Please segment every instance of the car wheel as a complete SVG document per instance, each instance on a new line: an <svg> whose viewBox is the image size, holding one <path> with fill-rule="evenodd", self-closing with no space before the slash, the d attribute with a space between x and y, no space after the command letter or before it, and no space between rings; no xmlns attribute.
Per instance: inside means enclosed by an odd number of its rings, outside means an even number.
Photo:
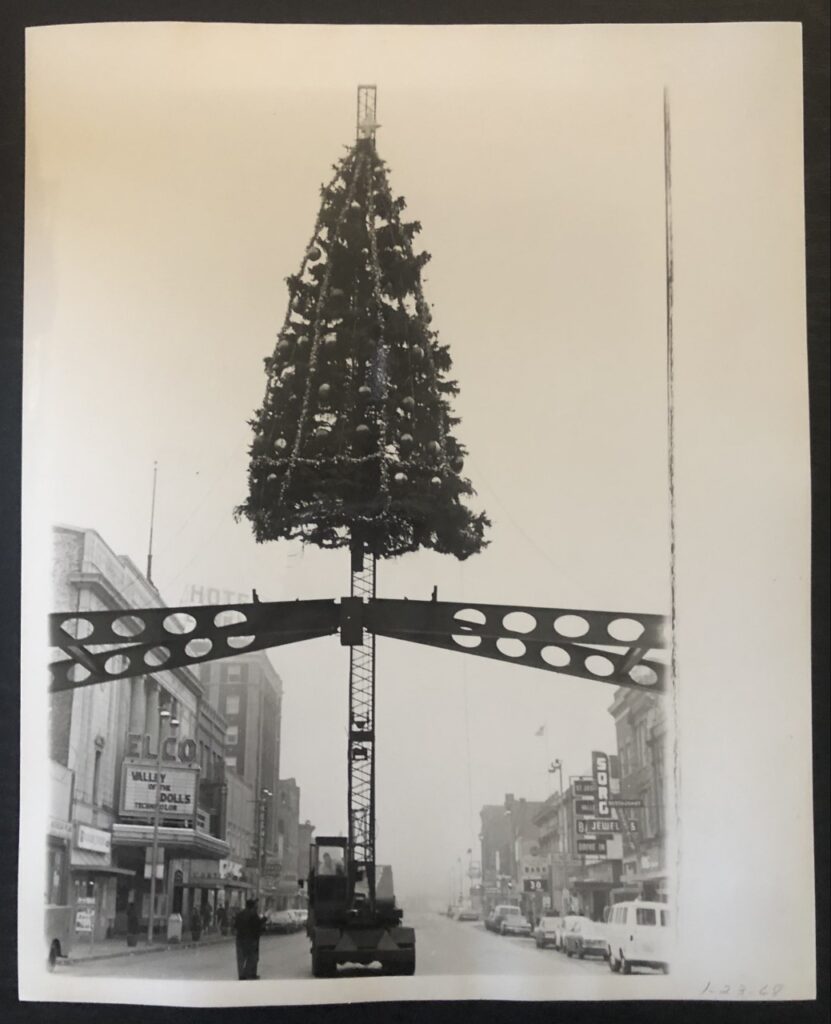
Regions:
<svg viewBox="0 0 831 1024"><path fill-rule="evenodd" d="M503 936L507 935L506 934L506 928L504 924L504 922L500 927L500 934Z"/></svg>
<svg viewBox="0 0 831 1024"><path fill-rule="evenodd" d="M60 955L60 947L57 940L53 940L50 946L47 963L47 969L52 972Z"/></svg>
<svg viewBox="0 0 831 1024"><path fill-rule="evenodd" d="M632 971L632 967L630 963L626 960L625 956L621 952L621 973L624 975L631 975Z"/></svg>

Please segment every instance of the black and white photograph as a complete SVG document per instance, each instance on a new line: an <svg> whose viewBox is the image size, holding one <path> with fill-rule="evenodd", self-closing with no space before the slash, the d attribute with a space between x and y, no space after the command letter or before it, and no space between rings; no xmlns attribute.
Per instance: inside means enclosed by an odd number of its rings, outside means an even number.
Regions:
<svg viewBox="0 0 831 1024"><path fill-rule="evenodd" d="M21 999L218 1006L433 999L807 999L815 993L811 778L810 515L802 164L802 71L799 26L784 24L465 26L274 25L152 22L44 26L27 30L23 444L23 607L19 976ZM758 931L776 921L777 943Z"/></svg>

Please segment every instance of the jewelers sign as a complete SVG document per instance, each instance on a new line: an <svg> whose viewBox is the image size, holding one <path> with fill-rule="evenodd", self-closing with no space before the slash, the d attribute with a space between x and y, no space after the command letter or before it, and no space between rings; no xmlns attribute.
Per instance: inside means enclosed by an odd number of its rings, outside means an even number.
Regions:
<svg viewBox="0 0 831 1024"><path fill-rule="evenodd" d="M160 818L180 817L194 819L196 811L196 797L199 768L163 764L159 770L156 763L147 763L125 760L122 767L121 816L145 819L153 819L158 800Z"/></svg>

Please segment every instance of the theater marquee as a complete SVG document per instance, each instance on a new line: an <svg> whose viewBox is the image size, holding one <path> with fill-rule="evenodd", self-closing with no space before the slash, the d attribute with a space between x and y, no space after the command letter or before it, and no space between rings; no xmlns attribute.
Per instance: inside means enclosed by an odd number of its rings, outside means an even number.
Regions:
<svg viewBox="0 0 831 1024"><path fill-rule="evenodd" d="M199 768L163 764L159 770L157 763L150 763L125 760L122 767L121 816L146 820L153 817L158 800L160 817L164 819L173 817L194 818L196 813Z"/></svg>

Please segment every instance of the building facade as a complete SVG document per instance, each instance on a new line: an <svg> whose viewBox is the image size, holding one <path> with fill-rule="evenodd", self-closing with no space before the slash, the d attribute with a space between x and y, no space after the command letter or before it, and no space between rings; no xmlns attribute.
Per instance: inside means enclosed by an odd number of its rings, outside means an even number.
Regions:
<svg viewBox="0 0 831 1024"><path fill-rule="evenodd" d="M155 888L154 919L164 923L174 910L184 910L184 882L192 861L203 859L215 862L227 856L228 848L220 834L221 820L213 804L206 805L209 789L200 790L199 742L207 742L207 731L224 731L225 723L204 710L204 693L197 677L189 669L155 670L151 658L145 675L50 695L50 754L54 767L53 791L66 787L67 772L72 775L69 820L67 905L74 909L75 934L94 941L125 931L127 908L132 902L144 926L150 917L150 889ZM89 628L83 618L84 612L165 606L160 594L127 557L116 555L94 530L62 526L54 528L53 608L74 614L64 627L69 636L82 641ZM126 640L136 628L136 620L126 616L119 621ZM151 886L152 860L156 859L156 884ZM51 836L49 861L55 861ZM83 670L77 670L76 680L82 682ZM62 768L63 782L56 778Z"/></svg>
<svg viewBox="0 0 831 1024"><path fill-rule="evenodd" d="M609 710L615 721L620 769L620 798L640 804L621 813L631 825L625 830L620 881L615 897L621 899L636 896L646 899L666 899L670 893L666 850L667 830L667 781L668 718L662 696L620 687L616 692Z"/></svg>
<svg viewBox="0 0 831 1024"><path fill-rule="evenodd" d="M513 903L534 914L542 890L530 885L531 879L537 880L543 877L540 871L539 828L533 821L541 806L541 802L517 798L512 794L507 794L502 805L484 805L480 811L481 875L481 886L477 896L481 898L482 908L486 914L498 903Z"/></svg>

